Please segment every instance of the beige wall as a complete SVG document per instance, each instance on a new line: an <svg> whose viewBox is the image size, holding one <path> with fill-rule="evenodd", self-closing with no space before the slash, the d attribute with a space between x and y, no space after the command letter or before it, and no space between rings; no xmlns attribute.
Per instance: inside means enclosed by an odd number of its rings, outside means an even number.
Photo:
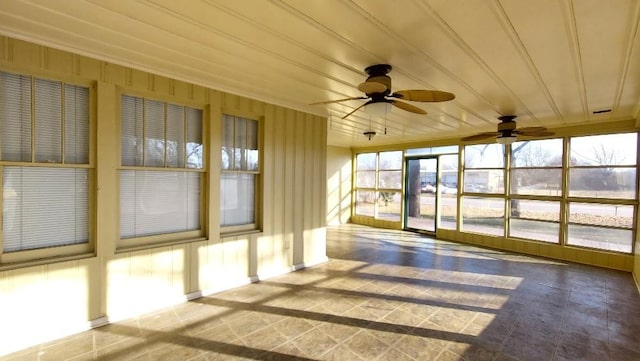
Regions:
<svg viewBox="0 0 640 361"><path fill-rule="evenodd" d="M352 184L352 153L350 148L339 147L335 146L329 146L327 152L327 225L337 225L349 223L351 214L351 202L352 194L351 190Z"/></svg>
<svg viewBox="0 0 640 361"><path fill-rule="evenodd" d="M245 283L325 261L327 127L326 119L241 97L9 38L0 37L0 70L68 81L89 81L95 83L94 102L96 111L95 170L97 182L95 195L95 255L62 262L40 262L34 265L0 265L0 355L41 342L61 337L97 324L142 314L204 294L234 287ZM203 107L210 131L206 144L210 161L205 194L207 212L205 240L130 251L117 251L119 212L118 174L120 141L118 104L122 91L175 103ZM219 226L220 122L222 111L252 116L261 121L263 134L262 199L261 203L262 231L232 236L221 235Z"/></svg>
<svg viewBox="0 0 640 361"><path fill-rule="evenodd" d="M636 223L636 231L635 252L633 266L633 274L636 285L640 293L640 234L637 230L638 225ZM638 192L640 195L640 190Z"/></svg>

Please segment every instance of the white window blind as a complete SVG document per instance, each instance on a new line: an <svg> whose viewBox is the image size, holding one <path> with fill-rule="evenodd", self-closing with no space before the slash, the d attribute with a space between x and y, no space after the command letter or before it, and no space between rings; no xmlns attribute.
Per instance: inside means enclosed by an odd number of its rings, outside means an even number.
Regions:
<svg viewBox="0 0 640 361"><path fill-rule="evenodd" d="M202 111L198 109L130 96L123 95L121 105L121 162L123 167L136 167L120 170L120 236L125 239L200 230L201 172L185 169L190 168L203 169L202 132Z"/></svg>
<svg viewBox="0 0 640 361"><path fill-rule="evenodd" d="M51 163L62 163L62 96L60 83L46 80L36 79L35 82L35 140L36 162Z"/></svg>
<svg viewBox="0 0 640 361"><path fill-rule="evenodd" d="M122 170L120 174L120 202L121 206L120 225L122 238L130 238L160 234L181 232L200 229L200 172L166 171Z"/></svg>
<svg viewBox="0 0 640 361"><path fill-rule="evenodd" d="M32 133L31 94L31 77L6 73L0 72L0 117L1 155L0 159L8 161L31 162L31 149L32 145L31 138Z"/></svg>
<svg viewBox="0 0 640 361"><path fill-rule="evenodd" d="M69 164L89 164L89 89L66 84L64 90L64 163Z"/></svg>
<svg viewBox="0 0 640 361"><path fill-rule="evenodd" d="M88 242L88 169L29 167L16 167L4 166L3 171L3 250L7 252L83 243Z"/></svg>
<svg viewBox="0 0 640 361"><path fill-rule="evenodd" d="M231 226L255 223L255 174L239 173L223 173L221 177L221 225L226 226Z"/></svg>

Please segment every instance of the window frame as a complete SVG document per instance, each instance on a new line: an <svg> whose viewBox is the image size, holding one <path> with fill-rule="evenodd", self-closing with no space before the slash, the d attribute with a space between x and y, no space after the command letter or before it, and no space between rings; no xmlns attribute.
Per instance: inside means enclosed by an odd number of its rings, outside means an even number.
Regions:
<svg viewBox="0 0 640 361"><path fill-rule="evenodd" d="M233 174L237 175L244 174L249 174L254 176L253 195L253 222L240 224L226 225L222 224L223 215L222 204L222 198L220 195L220 201L218 205L220 214L219 222L220 234L225 236L227 235L257 232L262 232L262 183L264 160L264 149L263 136L264 118L256 114L229 109L222 108L220 115L220 157L222 156L222 149L224 144L225 134L225 117L234 117L234 123L237 118L256 122L256 128L257 160L258 162L257 169L236 169L230 166L229 169L224 169L222 159L220 158L220 168L219 191L222 192L223 174Z"/></svg>
<svg viewBox="0 0 640 361"><path fill-rule="evenodd" d="M0 72L29 78L30 86L31 159L18 161L8 160L0 160L0 188L4 190L4 167L29 168L36 168L85 169L87 173L87 242L66 245L48 246L37 248L4 252L4 241L2 236L4 232L0 228L0 269L12 268L18 266L46 264L54 261L77 259L95 256L95 235L96 219L95 200L96 136L96 83L92 81L81 80L71 77L58 77L36 73L29 73L0 67ZM36 80L60 83L61 120L60 147L60 162L51 162L38 161L36 152L37 146L35 141L36 127L35 109L36 103ZM65 160L67 155L65 144L67 140L65 134L65 100L66 86L86 88L87 94L87 146L86 163L79 163ZM0 206L4 207L4 195L0 200ZM4 223L2 217L0 217L0 224Z"/></svg>
<svg viewBox="0 0 640 361"><path fill-rule="evenodd" d="M116 253L135 250L160 247L170 245L201 241L206 239L207 201L208 192L206 188L209 169L208 153L208 133L207 122L208 116L206 105L168 97L163 97L159 95L133 91L129 89L120 89L117 95L117 108L116 113L118 117L117 125L119 138L118 143L117 157L118 165L116 169L117 178L118 212L118 239L116 243ZM123 171L155 171L171 173L199 173L199 203L198 207L199 217L199 229L165 233L161 233L123 238L121 226L122 205L120 200L122 187L121 176ZM144 157L145 150L143 150L142 165L123 165L122 158L122 101L125 96L137 98L143 101L143 108L147 101L163 103L165 125L168 114L167 109L171 106L183 107L186 113L189 108L199 110L201 115L200 135L202 150L202 168L187 167L186 157L183 167L171 166L166 156L166 145L164 152L164 166L147 166ZM167 129L164 128L164 142L167 142ZM183 138L187 138L186 131ZM146 120L143 116L143 125ZM185 116L185 125L187 120Z"/></svg>

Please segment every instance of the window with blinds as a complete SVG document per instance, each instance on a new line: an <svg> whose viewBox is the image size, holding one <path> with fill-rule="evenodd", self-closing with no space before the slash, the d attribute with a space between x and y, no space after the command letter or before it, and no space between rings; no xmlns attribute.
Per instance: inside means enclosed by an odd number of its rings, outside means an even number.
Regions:
<svg viewBox="0 0 640 361"><path fill-rule="evenodd" d="M4 72L0 72L0 166L2 174L2 255L32 250L89 243L89 180L90 176L89 153L89 88L60 82ZM51 255L61 255L59 251Z"/></svg>
<svg viewBox="0 0 640 361"><path fill-rule="evenodd" d="M121 239L141 238L160 235L170 235L169 240L201 236L201 186L203 177L202 110L189 107L131 96L123 95L121 99L121 153L120 188L120 233ZM157 238L143 239L142 244L153 243ZM138 245L126 241L125 245Z"/></svg>
<svg viewBox="0 0 640 361"><path fill-rule="evenodd" d="M222 124L222 143L221 162L222 166L221 185L221 226L233 230L252 229L257 228L256 203L259 168L258 121L229 115L223 115Z"/></svg>

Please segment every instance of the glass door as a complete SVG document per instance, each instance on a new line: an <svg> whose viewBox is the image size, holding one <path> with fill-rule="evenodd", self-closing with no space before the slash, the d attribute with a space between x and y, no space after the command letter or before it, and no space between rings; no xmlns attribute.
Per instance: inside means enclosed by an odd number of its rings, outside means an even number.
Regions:
<svg viewBox="0 0 640 361"><path fill-rule="evenodd" d="M406 166L405 223L405 229L430 233L435 233L436 229L437 210L438 164L438 157L424 157L422 158L408 158Z"/></svg>

